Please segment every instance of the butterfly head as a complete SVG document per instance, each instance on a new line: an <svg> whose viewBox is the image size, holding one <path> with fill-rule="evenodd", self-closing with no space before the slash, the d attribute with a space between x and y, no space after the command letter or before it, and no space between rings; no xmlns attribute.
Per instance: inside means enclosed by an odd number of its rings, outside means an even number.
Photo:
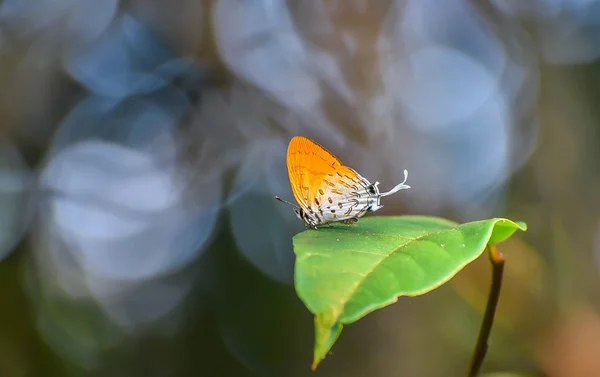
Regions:
<svg viewBox="0 0 600 377"><path fill-rule="evenodd" d="M294 207L293 210L296 215L300 220L305 221L305 213L302 209L298 207Z"/></svg>
<svg viewBox="0 0 600 377"><path fill-rule="evenodd" d="M301 208L299 207L294 207L293 210L297 217L304 222L307 228L312 228L317 229L317 225L319 225L319 219L315 218Z"/></svg>
<svg viewBox="0 0 600 377"><path fill-rule="evenodd" d="M310 227L316 229L320 222L319 218L306 212L305 210L298 206L277 196L274 198L292 206L294 212L298 218L304 222L307 228Z"/></svg>

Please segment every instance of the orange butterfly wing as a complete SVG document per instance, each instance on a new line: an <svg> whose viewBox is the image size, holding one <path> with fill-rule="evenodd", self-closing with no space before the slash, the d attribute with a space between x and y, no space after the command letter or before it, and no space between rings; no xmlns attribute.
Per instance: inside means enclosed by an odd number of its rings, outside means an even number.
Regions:
<svg viewBox="0 0 600 377"><path fill-rule="evenodd" d="M357 175L357 173L352 169L343 165L336 157L323 147L315 142L303 136L295 136L291 140L288 146L287 155L287 165L290 184L294 195L300 206L307 209L311 206L319 207L314 201L318 189L326 177L333 175L337 172L343 174Z"/></svg>

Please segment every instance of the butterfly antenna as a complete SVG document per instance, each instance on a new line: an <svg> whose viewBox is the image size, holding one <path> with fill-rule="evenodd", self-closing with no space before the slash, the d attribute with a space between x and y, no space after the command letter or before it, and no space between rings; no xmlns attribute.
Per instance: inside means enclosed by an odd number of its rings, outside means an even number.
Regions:
<svg viewBox="0 0 600 377"><path fill-rule="evenodd" d="M389 191L384 193L381 193L381 197L387 196L395 193L403 189L407 189L411 187L405 184L405 183L407 180L408 176L408 172L405 168L404 173L404 181L393 188Z"/></svg>
<svg viewBox="0 0 600 377"><path fill-rule="evenodd" d="M292 203L281 198L277 196L275 196L275 200L276 199L282 202L290 205L294 207L294 208L298 208L298 206L293 203Z"/></svg>

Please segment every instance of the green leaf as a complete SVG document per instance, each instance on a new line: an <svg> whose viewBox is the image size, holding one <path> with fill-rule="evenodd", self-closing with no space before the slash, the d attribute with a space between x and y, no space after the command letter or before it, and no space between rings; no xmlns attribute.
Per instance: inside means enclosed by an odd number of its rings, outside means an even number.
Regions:
<svg viewBox="0 0 600 377"><path fill-rule="evenodd" d="M330 227L322 227L317 230L310 229L298 234L293 238L294 250L297 256L295 268L295 286L299 297L315 316L315 326L314 369L334 344L341 332L343 325L353 323L370 312L396 302L399 296L418 296L433 290L449 280L464 267L481 255L487 244L499 243L511 236L517 230L526 230L526 224L503 219L492 219L472 222L460 225L445 219L421 216L402 216L398 217L372 217L360 219L358 223L349 225L336 223Z"/></svg>

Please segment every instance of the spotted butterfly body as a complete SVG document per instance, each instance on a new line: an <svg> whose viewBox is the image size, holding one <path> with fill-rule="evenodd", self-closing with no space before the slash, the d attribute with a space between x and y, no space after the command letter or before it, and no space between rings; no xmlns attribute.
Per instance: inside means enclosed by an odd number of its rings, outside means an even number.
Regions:
<svg viewBox="0 0 600 377"><path fill-rule="evenodd" d="M402 183L385 193L380 193L378 187L379 182L371 183L352 168L344 165L332 154L314 141L302 136L296 136L289 143L287 153L287 165L290 184L298 206L294 206L294 211L298 217L305 222L306 226L317 229L319 225L327 224L338 221L354 222L367 212L381 209L380 198L410 187ZM407 172L405 170L405 182Z"/></svg>

